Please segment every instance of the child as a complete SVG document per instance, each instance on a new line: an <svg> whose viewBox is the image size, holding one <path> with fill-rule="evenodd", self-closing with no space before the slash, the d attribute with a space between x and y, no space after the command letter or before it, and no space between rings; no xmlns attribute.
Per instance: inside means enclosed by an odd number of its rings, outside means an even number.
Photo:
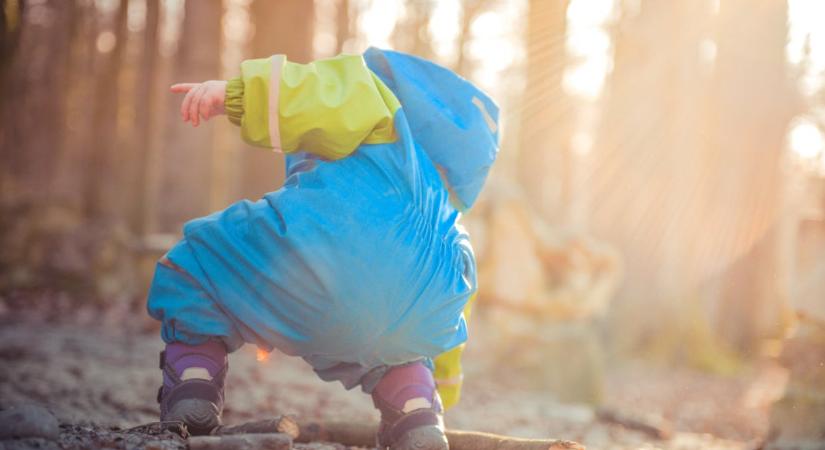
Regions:
<svg viewBox="0 0 825 450"><path fill-rule="evenodd" d="M347 389L360 385L371 396L382 417L377 441L382 449L447 449L443 430L442 407L432 372L436 356L436 374L454 378L439 381L438 390L449 395L448 403L457 401L458 352L467 335L463 310L476 289L475 261L467 235L458 222L461 212L474 204L498 151L497 107L483 92L450 71L425 60L397 52L370 49L362 56L344 55L304 65L288 62L282 55L242 62L240 78L174 85L171 91L186 94L181 107L182 118L194 125L224 112L239 127L245 142L287 153L287 178L283 187L254 202L243 200L220 212L186 223L182 240L159 261L148 299L149 314L161 322L166 349L160 356L165 381L158 393L162 420L182 420L193 433L207 433L220 423L228 353L247 343L305 358L323 381L339 380Z"/></svg>

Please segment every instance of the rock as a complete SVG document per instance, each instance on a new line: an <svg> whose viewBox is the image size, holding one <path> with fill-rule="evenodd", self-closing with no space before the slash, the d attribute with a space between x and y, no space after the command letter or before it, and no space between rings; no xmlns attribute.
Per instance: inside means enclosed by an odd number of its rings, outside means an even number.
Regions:
<svg viewBox="0 0 825 450"><path fill-rule="evenodd" d="M347 450L347 447L343 445L338 443L320 442L313 442L311 443L295 444L293 449L300 450Z"/></svg>
<svg viewBox="0 0 825 450"><path fill-rule="evenodd" d="M260 434L242 434L218 436L205 436L193 437L188 440L189 450L288 450L292 448L292 438L288 435L281 433L264 433Z"/></svg>
<svg viewBox="0 0 825 450"><path fill-rule="evenodd" d="M29 450L33 449L42 450L60 450L60 445L56 442L40 438L27 438L25 439L17 439L0 441L0 450Z"/></svg>
<svg viewBox="0 0 825 450"><path fill-rule="evenodd" d="M10 408L6 410L0 411L0 439L19 438L42 438L51 440L55 440L60 436L59 424L56 418L46 409L40 406L28 404Z"/></svg>

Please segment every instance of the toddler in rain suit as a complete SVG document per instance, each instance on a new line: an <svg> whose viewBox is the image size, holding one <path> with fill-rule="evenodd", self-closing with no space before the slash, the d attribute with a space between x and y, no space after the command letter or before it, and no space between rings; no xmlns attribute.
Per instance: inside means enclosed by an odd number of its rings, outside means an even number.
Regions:
<svg viewBox="0 0 825 450"><path fill-rule="evenodd" d="M307 64L294 64L281 55L242 62L240 77L231 80L174 85L172 91L186 93L181 110L184 119L194 123L225 112L248 143L284 152L288 161L285 185L257 201L242 200L217 213L190 221L184 226L182 239L159 261L148 299L149 315L162 322L162 338L167 344L160 361L165 380L158 393L162 420L182 420L195 433L207 433L220 423L228 353L247 343L304 358L324 381L340 381L347 389L360 385L372 398L382 417L378 445L395 449L446 449L441 408L457 402L460 378L459 353L467 337L464 310L476 289L475 259L466 233L458 223L461 213L474 204L498 151L498 110L494 102L476 87L447 69L411 55L372 48L361 55L344 55Z"/></svg>

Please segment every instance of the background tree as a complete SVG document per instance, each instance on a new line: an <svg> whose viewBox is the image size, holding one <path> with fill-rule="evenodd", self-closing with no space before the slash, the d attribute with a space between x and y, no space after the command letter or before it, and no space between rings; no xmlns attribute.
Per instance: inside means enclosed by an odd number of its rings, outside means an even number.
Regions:
<svg viewBox="0 0 825 450"><path fill-rule="evenodd" d="M251 10L254 29L254 34L249 51L250 57L264 58L274 54L285 54L290 61L304 63L312 61L312 39L314 27L314 3L302 0L289 0L274 2L257 1L252 4ZM243 160L239 185L241 198L257 199L267 192L275 190L283 184L285 167L283 155L271 152L263 149L244 146L241 156Z"/></svg>
<svg viewBox="0 0 825 450"><path fill-rule="evenodd" d="M788 290L781 282L786 267L780 267L780 221L785 195L784 166L785 138L790 120L801 107L796 91L790 81L786 64L785 47L788 35L786 2L728 0L721 2L717 28L718 58L712 88L711 124L710 131L713 148L713 159L721 173L718 189L711 193L720 204L719 214L737 223L736 230L730 237L739 248L747 249L735 263L723 281L719 321L719 330L730 342L743 351L755 351L762 339L781 337L787 324ZM748 8L749 14L743 16L737 13L742 8ZM758 97L750 93L765 89ZM728 26L735 21L739 26Z"/></svg>
<svg viewBox="0 0 825 450"><path fill-rule="evenodd" d="M565 47L566 41L566 24L567 0L530 0L527 18L526 60L526 83L522 102L520 106L519 165L519 178L533 206L545 217L558 224L565 220L570 200L570 176L572 169L570 149L571 119L573 111L570 100L562 88L562 82L567 59Z"/></svg>

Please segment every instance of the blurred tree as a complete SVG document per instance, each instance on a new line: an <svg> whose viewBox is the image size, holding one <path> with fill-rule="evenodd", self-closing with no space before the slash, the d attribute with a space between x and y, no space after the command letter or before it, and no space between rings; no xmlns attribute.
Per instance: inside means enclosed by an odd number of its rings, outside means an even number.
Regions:
<svg viewBox="0 0 825 450"><path fill-rule="evenodd" d="M162 200L157 204L160 230L170 232L178 232L183 223L208 212L209 189L214 126L211 122L203 123L195 130L190 125L182 122L180 114L180 95L166 95L167 101L166 125L163 154L164 158L161 175L160 192ZM173 68L173 82L194 82L220 78L221 73L220 56L222 4L219 0L210 0L205 2L186 1L182 30Z"/></svg>
<svg viewBox="0 0 825 450"><path fill-rule="evenodd" d="M89 118L94 105L95 93L95 77L90 75L95 72L95 65L99 54L97 49L96 42L100 26L96 9L88 3L77 2L73 5L71 35L69 39L69 51L67 55L67 73L64 82L65 89L62 96L65 103L65 112L61 129L62 139L62 146L55 156L57 166L51 195L67 207L79 212L83 209L85 202L84 197L85 169L93 149L93 136L94 124Z"/></svg>
<svg viewBox="0 0 825 450"><path fill-rule="evenodd" d="M274 54L285 54L290 61L305 63L313 60L314 5L312 1L298 0L285 0L274 2L263 0L257 0L252 3L251 14L255 30L251 45L250 58L264 58ZM241 198L257 199L266 193L276 190L283 184L285 167L283 155L259 148L254 148L244 145L245 149L241 153L243 160L239 185Z"/></svg>
<svg viewBox="0 0 825 450"><path fill-rule="evenodd" d="M527 51L526 85L520 112L521 118L519 141L519 176L530 201L543 217L554 223L559 223L565 220L569 208L571 160L570 152L571 102L562 89L562 81L567 59L565 49L567 0L531 0L529 4L526 47Z"/></svg>
<svg viewBox="0 0 825 450"><path fill-rule="evenodd" d="M118 108L120 97L119 79L122 69L127 36L127 24L128 0L119 0L113 22L103 23L96 40L98 53L94 75L94 99L91 119L94 125L95 137L87 163L86 169L96 176L84 176L84 210L89 218L113 217L116 215L121 198L117 183L118 178L114 158L118 150L116 146L119 112Z"/></svg>
<svg viewBox="0 0 825 450"><path fill-rule="evenodd" d="M160 103L157 92L163 88L159 83L158 53L160 16L160 5L155 1L147 1L142 43L142 53L138 64L137 87L135 91L135 128L136 134L132 150L140 156L134 169L134 183L138 189L134 198L134 202L129 219L133 230L139 235L152 231L150 217L154 216L154 199L149 198L153 191L147 186L156 179L151 172L156 170L158 145L153 138L160 127L156 118L164 116L157 110ZM163 95L167 95L164 89Z"/></svg>
<svg viewBox="0 0 825 450"><path fill-rule="evenodd" d="M0 128L0 156L4 162L0 169L1 201L32 205L48 200L57 160L55 156L62 145L61 135L64 106L63 97L54 93L64 92L68 59L74 5L70 2L56 1L45 1L34 4L13 2L18 8L19 29L4 31L2 77L3 101L0 107L0 119L5 125ZM12 38L6 43L6 32ZM11 21L14 17L10 16L3 21Z"/></svg>
<svg viewBox="0 0 825 450"><path fill-rule="evenodd" d="M16 46L19 35L21 22L21 16L20 11L22 0L0 0L0 36L2 36L2 40L0 40L0 77L7 73L6 66L10 61L11 57ZM2 82L3 78L0 78L0 82Z"/></svg>
<svg viewBox="0 0 825 450"><path fill-rule="evenodd" d="M622 2L620 19L614 29L614 54L613 69L607 82L605 99L588 178L592 197L591 221L595 232L620 246L627 263L627 276L612 316L612 324L619 337L614 343L620 347L670 345L680 339L669 339L679 327L672 320L689 320L680 303L690 297L688 288L695 280L687 264L697 236L695 225L702 219L696 190L720 180L706 178L706 168L702 163L704 152L700 137L707 79L698 52L711 11L710 1L661 2L645 0L639 2Z"/></svg>
<svg viewBox="0 0 825 450"><path fill-rule="evenodd" d="M711 134L714 162L724 170L723 178L713 194L721 199L722 214L737 225L736 232L729 236L750 250L737 260L723 281L719 326L723 335L740 350L750 352L758 349L763 338L781 338L787 325L788 291L780 282L787 267L780 266L780 215L783 209L783 154L785 150L785 137L790 120L800 108L798 95L788 76L785 51L788 33L787 2L767 0L726 0L721 2L718 19L718 61L713 82Z"/></svg>
<svg viewBox="0 0 825 450"><path fill-rule="evenodd" d="M429 29L430 19L432 15L435 3L431 0L408 0L404 2L404 13L394 28L390 37L393 48L400 51L411 53L423 58L432 59L434 54L432 47L432 40Z"/></svg>
<svg viewBox="0 0 825 450"><path fill-rule="evenodd" d="M453 69L456 73L469 78L474 67L473 61L468 56L469 52L468 45L472 37L472 32L471 28L473 23L477 17L492 6L494 2L491 0L463 0L462 3L459 34L457 40L457 54Z"/></svg>
<svg viewBox="0 0 825 450"><path fill-rule="evenodd" d="M351 14L351 5L349 0L339 0L337 5L336 18L336 49L335 54L343 53L346 42L353 36L353 27L355 23Z"/></svg>

